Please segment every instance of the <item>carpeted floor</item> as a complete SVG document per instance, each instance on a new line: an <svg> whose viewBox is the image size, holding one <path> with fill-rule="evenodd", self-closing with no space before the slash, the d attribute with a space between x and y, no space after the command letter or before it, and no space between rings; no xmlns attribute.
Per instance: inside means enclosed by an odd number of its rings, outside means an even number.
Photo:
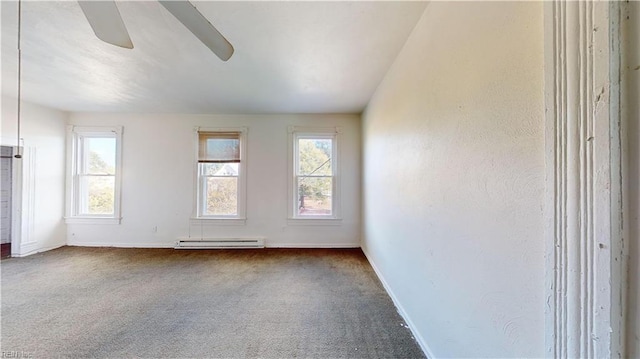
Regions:
<svg viewBox="0 0 640 359"><path fill-rule="evenodd" d="M1 351L8 355L37 358L60 357L86 358L91 357L127 358L136 357L181 358L424 358L423 354L360 250L291 250L287 249L178 251L170 249L128 249L64 247L53 251L24 258L5 259L1 263Z"/></svg>

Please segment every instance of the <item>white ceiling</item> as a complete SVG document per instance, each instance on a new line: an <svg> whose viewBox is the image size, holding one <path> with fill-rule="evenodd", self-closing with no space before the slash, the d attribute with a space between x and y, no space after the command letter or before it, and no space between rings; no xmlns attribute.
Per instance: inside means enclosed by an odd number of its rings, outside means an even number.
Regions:
<svg viewBox="0 0 640 359"><path fill-rule="evenodd" d="M156 1L117 1L118 6L134 44L133 51L104 43L95 37L76 1L23 1L22 9L22 99L66 111L181 113L358 113L362 111L424 10L426 2L346 2L267 1L245 2L192 2L236 48L229 62L222 62ZM17 60L17 7L15 2L2 1L2 93L15 96L17 89L16 70Z"/></svg>

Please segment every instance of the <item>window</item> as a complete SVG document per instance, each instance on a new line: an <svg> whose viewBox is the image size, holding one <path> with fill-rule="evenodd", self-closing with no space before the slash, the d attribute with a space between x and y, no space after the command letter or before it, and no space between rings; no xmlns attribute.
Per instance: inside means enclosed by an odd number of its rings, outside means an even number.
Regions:
<svg viewBox="0 0 640 359"><path fill-rule="evenodd" d="M291 184L291 202L290 218L297 219L339 219L339 212L338 155L338 129L318 129L292 128L292 166L293 174Z"/></svg>
<svg viewBox="0 0 640 359"><path fill-rule="evenodd" d="M197 218L224 219L244 219L245 175L245 152L244 147L246 129L214 129L210 130L199 128L197 132L198 151L197 160Z"/></svg>
<svg viewBox="0 0 640 359"><path fill-rule="evenodd" d="M70 175L68 179L67 222L79 222L120 223L120 191L121 143L122 127L91 127L69 126L68 135L69 139L68 148Z"/></svg>

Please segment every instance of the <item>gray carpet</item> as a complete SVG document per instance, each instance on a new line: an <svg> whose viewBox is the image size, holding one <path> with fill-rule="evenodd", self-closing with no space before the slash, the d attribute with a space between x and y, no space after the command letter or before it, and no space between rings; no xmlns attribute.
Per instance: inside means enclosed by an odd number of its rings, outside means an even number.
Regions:
<svg viewBox="0 0 640 359"><path fill-rule="evenodd" d="M178 251L170 249L63 248L24 258L14 258L1 261L1 352L32 357L109 357L114 358L147 357L170 358L424 358L423 354L360 250L291 250L287 249Z"/></svg>

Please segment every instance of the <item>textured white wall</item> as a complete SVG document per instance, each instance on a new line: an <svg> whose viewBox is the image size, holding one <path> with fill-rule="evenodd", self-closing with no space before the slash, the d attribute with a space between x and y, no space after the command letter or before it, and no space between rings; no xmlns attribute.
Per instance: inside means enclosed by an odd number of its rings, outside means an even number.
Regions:
<svg viewBox="0 0 640 359"><path fill-rule="evenodd" d="M543 197L544 184L543 21L542 2L431 2L363 115L363 247L428 353L434 357L542 357L544 353L544 280Z"/></svg>
<svg viewBox="0 0 640 359"><path fill-rule="evenodd" d="M178 237L188 236L233 237L266 237L266 246L321 247L358 247L360 243L360 117L355 115L141 115L77 113L71 115L71 123L78 125L124 125L123 144L122 225L68 225L68 243L74 245L93 245L147 247L172 247ZM341 149L342 221L341 225L319 226L288 225L287 218L288 193L287 174L288 129L289 125L302 126L338 126L342 127ZM194 126L217 127L248 127L247 225L188 225L193 210Z"/></svg>
<svg viewBox="0 0 640 359"><path fill-rule="evenodd" d="M13 254L24 255L61 246L65 244L66 239L63 219L64 213L65 174L65 135L68 113L29 103L22 102L21 121L21 136L24 140L24 157L21 161L23 173L22 238L21 248ZM1 138L2 145L15 146L17 125L16 121L17 105L17 100L6 96L2 96L2 111ZM33 163L30 169L29 163ZM14 171L18 168L14 166Z"/></svg>
<svg viewBox="0 0 640 359"><path fill-rule="evenodd" d="M624 205L626 209L624 223L626 228L625 235L629 252L629 282L628 291L627 356L633 358L640 358L640 223L639 219L640 205L640 80L640 2L631 1L623 5L623 52L622 61L623 81L622 85L623 97L622 116L626 132L626 145L624 149L625 170L624 177L625 182Z"/></svg>

